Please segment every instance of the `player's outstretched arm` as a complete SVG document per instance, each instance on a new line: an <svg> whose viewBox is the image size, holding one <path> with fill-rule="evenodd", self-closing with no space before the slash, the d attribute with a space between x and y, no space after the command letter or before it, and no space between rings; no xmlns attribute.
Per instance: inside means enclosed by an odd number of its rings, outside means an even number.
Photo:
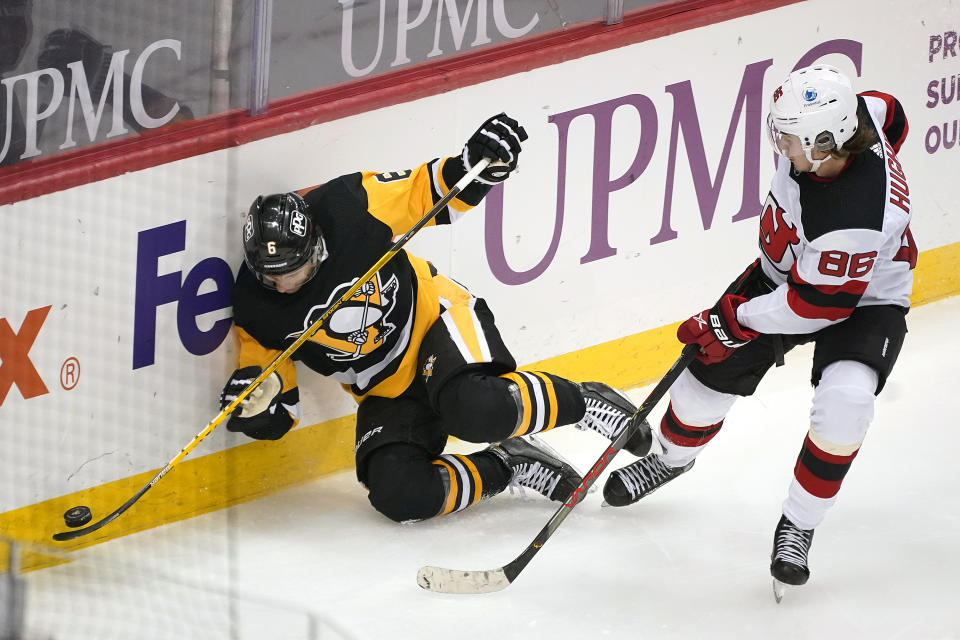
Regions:
<svg viewBox="0 0 960 640"><path fill-rule="evenodd" d="M442 169L442 176L447 185L454 184L473 168L481 158L488 158L499 162L490 165L479 174L478 178L459 194L458 198L471 206L477 205L492 187L508 178L518 167L522 143L529 138L525 130L516 120L503 113L487 118L466 142L459 156L445 159Z"/></svg>
<svg viewBox="0 0 960 640"><path fill-rule="evenodd" d="M412 170L396 171L381 173L369 171L362 172L360 183L352 188L357 189L358 199L365 202L369 213L389 227L396 236L404 233L421 218L428 207L436 204L484 158L493 161L482 168L478 175L448 201L447 207L436 215L429 224L449 224L478 204L494 185L506 179L518 166L521 145L528 137L524 128L512 118L502 113L485 120L464 145L459 155L429 161Z"/></svg>

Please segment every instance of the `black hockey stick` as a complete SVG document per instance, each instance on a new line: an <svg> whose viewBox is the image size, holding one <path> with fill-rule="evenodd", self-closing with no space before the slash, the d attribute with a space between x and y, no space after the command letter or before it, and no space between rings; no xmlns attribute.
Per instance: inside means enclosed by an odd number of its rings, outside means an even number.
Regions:
<svg viewBox="0 0 960 640"><path fill-rule="evenodd" d="M393 244L390 249L333 304L288 347L281 353L226 407L144 486L126 502L103 519L82 528L57 533L52 536L55 541L69 541L96 531L108 524L125 512L168 473L242 403L245 398L251 393L302 345L318 331L322 325L341 304L355 295L385 264L391 260L412 237L438 214L444 207L476 178L492 161L488 158L483 158L468 172L408 231Z"/></svg>
<svg viewBox="0 0 960 640"><path fill-rule="evenodd" d="M456 570L431 566L420 567L417 576L417 582L423 589L444 593L467 594L489 593L502 590L512 583L543 546L571 511L586 495L588 490L611 461L621 450L636 431L640 423L644 420L682 372L699 352L699 344L689 344L684 347L680 356L632 416L628 425L611 443L585 476L582 482L567 501L559 508L535 538L517 558L500 568L489 570Z"/></svg>

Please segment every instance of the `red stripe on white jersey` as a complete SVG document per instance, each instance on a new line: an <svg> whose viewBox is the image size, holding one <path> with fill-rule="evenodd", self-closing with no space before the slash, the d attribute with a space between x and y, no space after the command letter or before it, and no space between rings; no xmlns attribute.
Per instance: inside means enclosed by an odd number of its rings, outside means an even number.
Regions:
<svg viewBox="0 0 960 640"><path fill-rule="evenodd" d="M810 319L840 320L845 319L851 315L855 308L841 307L825 307L811 304L801 298L796 289L790 288L787 294L787 302L790 309L800 317Z"/></svg>
<svg viewBox="0 0 960 640"><path fill-rule="evenodd" d="M837 285L819 284L811 283L803 279L799 274L796 262L791 269L791 277L796 283L807 286L812 287L824 295L835 295L839 294L862 295L866 290L869 283L861 280L848 280L841 284Z"/></svg>

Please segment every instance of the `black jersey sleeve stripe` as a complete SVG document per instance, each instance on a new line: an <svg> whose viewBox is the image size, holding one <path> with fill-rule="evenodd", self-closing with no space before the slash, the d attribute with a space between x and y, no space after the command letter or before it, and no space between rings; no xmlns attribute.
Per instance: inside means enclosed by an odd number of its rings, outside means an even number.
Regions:
<svg viewBox="0 0 960 640"><path fill-rule="evenodd" d="M901 147L907 136L909 129L909 125L905 113L901 104L895 97L889 94L877 91L867 91L860 94L862 96L869 96L883 100L886 105L886 115L885 120L882 126L884 135L890 142L895 152L899 153Z"/></svg>

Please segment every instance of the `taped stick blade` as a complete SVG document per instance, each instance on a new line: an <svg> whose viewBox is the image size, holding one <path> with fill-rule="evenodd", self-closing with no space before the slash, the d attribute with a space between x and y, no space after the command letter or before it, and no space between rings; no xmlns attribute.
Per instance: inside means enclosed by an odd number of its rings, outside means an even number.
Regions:
<svg viewBox="0 0 960 640"><path fill-rule="evenodd" d="M502 590L508 586L510 582L503 569L471 571L456 570L430 566L424 566L419 569L417 579L419 586L426 590L443 593L458 594L473 594L490 593Z"/></svg>

